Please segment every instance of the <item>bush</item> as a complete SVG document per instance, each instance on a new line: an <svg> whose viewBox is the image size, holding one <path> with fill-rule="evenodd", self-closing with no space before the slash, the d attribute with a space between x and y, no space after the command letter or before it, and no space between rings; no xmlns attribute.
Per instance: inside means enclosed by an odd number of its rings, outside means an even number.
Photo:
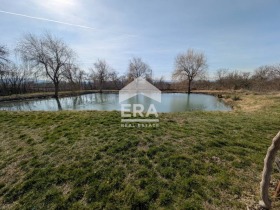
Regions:
<svg viewBox="0 0 280 210"><path fill-rule="evenodd" d="M232 98L233 101L237 101L242 99L238 96L234 95Z"/></svg>

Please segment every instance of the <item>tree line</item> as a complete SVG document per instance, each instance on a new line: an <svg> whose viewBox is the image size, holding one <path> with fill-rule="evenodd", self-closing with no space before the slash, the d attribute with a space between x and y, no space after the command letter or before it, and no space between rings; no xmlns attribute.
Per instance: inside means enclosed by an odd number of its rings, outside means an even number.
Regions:
<svg viewBox="0 0 280 210"><path fill-rule="evenodd" d="M13 51L17 59L14 62L11 58L11 52L5 45L0 45L0 95L22 94L27 93L47 91L53 91L57 99L59 91L72 90L97 90L102 92L104 90L118 90L122 88L135 78L142 77L146 79L161 90L166 91L187 91L189 94L193 89L234 90L242 89L258 91L265 91L280 90L280 65L272 65L262 66L254 70L254 72L244 72L226 69L217 69L215 79L211 80L207 78L207 70L208 68L206 56L202 52L198 52L192 49L187 50L187 52L177 55L172 76L172 80L168 81L163 78L155 79L151 67L139 57L135 57L130 60L126 74L121 75L104 60L99 59L93 63L91 68L87 69L81 69L77 63L77 55L75 51L61 39L58 38L49 33L39 36L32 34L27 34L22 37Z"/></svg>

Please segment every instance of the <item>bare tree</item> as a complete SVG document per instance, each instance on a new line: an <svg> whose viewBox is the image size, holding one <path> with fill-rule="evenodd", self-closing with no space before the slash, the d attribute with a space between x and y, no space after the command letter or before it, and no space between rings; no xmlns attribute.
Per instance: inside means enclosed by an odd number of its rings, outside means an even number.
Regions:
<svg viewBox="0 0 280 210"><path fill-rule="evenodd" d="M274 67L273 66L265 65L266 66L261 66L259 67L255 70L253 75L251 79L255 90L259 91L270 90L268 89L273 89L274 69Z"/></svg>
<svg viewBox="0 0 280 210"><path fill-rule="evenodd" d="M216 73L216 80L218 84L221 88L224 88L226 85L226 78L228 74L229 70L228 69L220 68L222 69L218 69Z"/></svg>
<svg viewBox="0 0 280 210"><path fill-rule="evenodd" d="M124 75L120 76L119 75L118 81L120 85L119 89L124 88L122 87L126 87L125 86L128 82L128 80L126 76Z"/></svg>
<svg viewBox="0 0 280 210"><path fill-rule="evenodd" d="M164 90L166 90L170 88L170 86L169 82L166 81L164 77L164 76L159 77L161 78L155 79L153 81L153 85L154 85L159 89L163 91Z"/></svg>
<svg viewBox="0 0 280 210"><path fill-rule="evenodd" d="M112 71L109 73L109 77L112 82L113 82L114 86L116 89L120 89L121 84L120 86L119 81L119 77L117 72L116 71Z"/></svg>
<svg viewBox="0 0 280 210"><path fill-rule="evenodd" d="M280 77L280 64L276 65L274 67L274 72L275 76Z"/></svg>
<svg viewBox="0 0 280 210"><path fill-rule="evenodd" d="M17 94L24 93L26 92L27 84L31 81L27 79L30 75L30 71L22 65L17 65L8 59L9 54L9 50L4 45L0 46L0 95Z"/></svg>
<svg viewBox="0 0 280 210"><path fill-rule="evenodd" d="M152 70L149 65L144 62L143 62L141 58L135 58L135 57L131 59L129 63L128 74L128 76L129 80L136 79L134 78L142 77L146 79L151 79L152 77Z"/></svg>
<svg viewBox="0 0 280 210"><path fill-rule="evenodd" d="M86 75L85 71L82 70L77 66L73 64L66 64L65 67L64 76L70 84L71 86L72 84L72 89L75 88L82 89L82 85L85 79Z"/></svg>
<svg viewBox="0 0 280 210"><path fill-rule="evenodd" d="M78 84L81 90L81 88L84 89L85 81L87 76L85 75L87 75L85 71L80 69L79 68L75 75L75 79L77 84Z"/></svg>
<svg viewBox="0 0 280 210"><path fill-rule="evenodd" d="M26 93L28 85L32 82L31 77L31 73L28 69L23 66L17 66L13 63L9 63L9 65L4 65L1 72L0 73L0 90L1 88L0 94L2 95L15 94L19 94Z"/></svg>
<svg viewBox="0 0 280 210"><path fill-rule="evenodd" d="M9 94L9 80L8 82L10 67L11 66L7 65L4 64L0 66L0 91L0 95L5 95Z"/></svg>
<svg viewBox="0 0 280 210"><path fill-rule="evenodd" d="M8 80L11 94L17 94L24 93L26 92L25 87L28 82L28 77L30 76L30 72L25 68L22 66L11 65L7 80Z"/></svg>
<svg viewBox="0 0 280 210"><path fill-rule="evenodd" d="M55 37L48 33L47 33L40 37L30 34L24 36L17 46L17 50L25 61L27 61L35 67L43 68L47 77L50 78L54 85L55 91L55 97L58 98L59 85L64 76L64 73L67 68L67 64L73 63L74 59L74 54L73 50L68 47L63 41Z"/></svg>
<svg viewBox="0 0 280 210"><path fill-rule="evenodd" d="M7 58L9 54L9 53L8 49L4 46L0 45L0 68L2 65L2 68L4 64L8 62L8 58Z"/></svg>
<svg viewBox="0 0 280 210"><path fill-rule="evenodd" d="M104 84L109 78L110 74L112 70L112 69L109 65L105 60L98 60L95 64L94 62L94 67L95 68L91 69L93 73L92 72L92 76L93 80L97 81L99 85L99 89L101 93L102 92Z"/></svg>
<svg viewBox="0 0 280 210"><path fill-rule="evenodd" d="M173 74L173 78L175 79L184 80L182 79L187 79L188 83L188 93L192 92L191 91L191 84L194 79L198 77L202 76L206 73L207 65L207 61L204 54L202 53L195 52L193 49L189 49L186 53L180 54L176 57L175 66L175 70Z"/></svg>
<svg viewBox="0 0 280 210"><path fill-rule="evenodd" d="M224 79L225 79L225 85L227 88L228 89L233 89L235 90L243 88L248 89L249 89L250 85L250 72L241 72L236 70L228 73Z"/></svg>

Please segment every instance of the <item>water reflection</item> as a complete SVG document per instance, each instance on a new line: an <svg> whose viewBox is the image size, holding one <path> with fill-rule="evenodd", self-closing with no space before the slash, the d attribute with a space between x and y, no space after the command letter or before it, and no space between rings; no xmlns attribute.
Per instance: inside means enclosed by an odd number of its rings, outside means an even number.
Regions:
<svg viewBox="0 0 280 210"><path fill-rule="evenodd" d="M108 111L115 110L120 110L121 107L118 101L118 94L108 93L93 93L95 94L90 94L72 97L69 97L57 99L43 99L23 101L5 102L0 103L0 110L19 111L36 111L43 110L47 111L68 110L104 110ZM231 110L231 107L227 106L221 101L217 98L213 96L202 94L189 94L177 93L173 94L163 93L161 103L154 101L147 97L140 94L125 101L121 104L143 104L146 112L152 102L154 104L158 112L180 112L198 110Z"/></svg>
<svg viewBox="0 0 280 210"><path fill-rule="evenodd" d="M58 110L62 110L62 107L59 99L57 98L55 98L55 99L57 103Z"/></svg>

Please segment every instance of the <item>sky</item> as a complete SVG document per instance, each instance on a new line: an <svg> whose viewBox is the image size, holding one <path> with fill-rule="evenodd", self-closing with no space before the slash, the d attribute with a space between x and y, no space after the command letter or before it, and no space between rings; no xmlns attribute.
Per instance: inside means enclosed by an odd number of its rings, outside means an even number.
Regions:
<svg viewBox="0 0 280 210"><path fill-rule="evenodd" d="M140 57L151 66L155 78L162 76L166 79L170 79L173 71L176 55L185 52L190 48L203 53L207 58L209 77L214 78L216 70L222 68L250 72L262 65L280 63L280 0L274 0L148 0L50 0L46 1L34 0L1 0L0 9L0 27L1 31L0 42L12 50L24 34L29 33L40 35L47 31L62 39L77 52L78 57L77 62L85 70L89 69L97 59L105 59L121 75L127 72L129 60L133 57Z"/></svg>

